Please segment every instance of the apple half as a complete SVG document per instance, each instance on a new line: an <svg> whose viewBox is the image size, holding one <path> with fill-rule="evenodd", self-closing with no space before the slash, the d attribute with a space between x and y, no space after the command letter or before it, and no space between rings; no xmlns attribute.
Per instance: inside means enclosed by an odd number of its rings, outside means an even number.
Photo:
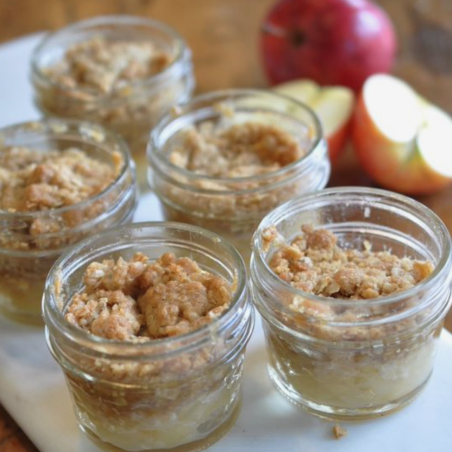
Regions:
<svg viewBox="0 0 452 452"><path fill-rule="evenodd" d="M325 136L328 142L330 158L333 162L344 148L349 136L350 129L355 100L354 94L352 90L343 86L322 87L313 81L306 79L293 81L279 85L273 88L277 92L285 95L306 104L311 107L318 116L322 125Z"/></svg>
<svg viewBox="0 0 452 452"><path fill-rule="evenodd" d="M408 194L429 194L440 190L452 182L452 118L442 110L421 98L407 83L390 75L379 74L371 77L366 81L357 103L352 129L352 139L355 152L362 166L369 176L382 186L392 190Z"/></svg>

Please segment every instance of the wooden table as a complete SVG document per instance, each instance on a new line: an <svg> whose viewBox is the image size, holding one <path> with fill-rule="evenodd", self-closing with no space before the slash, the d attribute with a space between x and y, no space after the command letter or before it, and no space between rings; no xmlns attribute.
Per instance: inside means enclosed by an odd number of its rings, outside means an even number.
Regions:
<svg viewBox="0 0 452 452"><path fill-rule="evenodd" d="M180 32L193 50L198 93L228 87L266 87L266 82L260 66L258 40L260 23L265 13L275 0L58 0L0 0L0 43L39 30L55 29L82 18L104 14L133 14L147 16L166 22ZM445 11L446 0L429 0L429 7L424 13L420 10L426 2L413 2L409 0L379 0L381 4L386 8L396 23L399 34L400 53L395 72L409 81L426 96L452 112L452 100L451 79L446 68L436 67L436 62L450 60L450 54L445 58L413 44L424 29L433 30L433 37L437 37L435 29L430 25L435 22L451 29L452 10ZM0 405L0 452L38 452L35 448ZM347 152L334 169L330 185L372 185L371 181L361 172L352 152ZM436 195L419 198L440 216L452 232L452 187ZM452 312L445 323L452 332ZM446 52L451 49L446 45L440 48ZM433 64L435 71L429 69Z"/></svg>

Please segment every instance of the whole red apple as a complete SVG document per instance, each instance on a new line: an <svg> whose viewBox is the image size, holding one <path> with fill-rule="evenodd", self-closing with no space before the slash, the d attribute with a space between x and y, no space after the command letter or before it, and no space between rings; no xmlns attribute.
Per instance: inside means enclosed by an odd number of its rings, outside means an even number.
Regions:
<svg viewBox="0 0 452 452"><path fill-rule="evenodd" d="M375 73L388 72L392 65L396 50L396 37L391 21L384 11L368 0L280 0L269 12L263 24L261 41L264 66L271 84L275 84L298 78L310 78L322 85L343 85L359 91L367 77Z"/></svg>

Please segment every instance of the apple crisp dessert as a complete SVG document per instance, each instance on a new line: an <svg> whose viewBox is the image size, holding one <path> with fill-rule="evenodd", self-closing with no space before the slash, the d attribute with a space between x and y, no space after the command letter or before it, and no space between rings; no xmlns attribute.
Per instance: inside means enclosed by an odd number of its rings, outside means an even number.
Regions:
<svg viewBox="0 0 452 452"><path fill-rule="evenodd" d="M60 151L52 150L44 151L26 147L7 147L0 150L0 213L4 226L0 232L0 297L9 310L28 314L31 320L37 316L47 273L62 249L80 240L88 234L96 231L100 227L93 224L89 232L83 229L83 225L105 213L115 201L115 193L99 196L116 181L124 166L123 158L120 153L113 152L109 163L90 157L88 153L76 148L70 148Z"/></svg>
<svg viewBox="0 0 452 452"><path fill-rule="evenodd" d="M300 234L287 241L282 238L273 226L262 232L263 244L269 251L268 266L280 279L303 293L281 296L275 314L277 319L304 337L306 341L295 342L292 335L281 329L265 326L270 363L270 374L277 385L282 383L294 395L293 399L317 412L330 413L331 417L348 418L358 409L360 418L368 408L368 415L373 416L381 408L385 411L392 405L396 406L425 384L431 372L434 355L434 340L439 334L441 326L420 333L417 329L428 312L410 315L419 299L415 296L397 299L397 295L410 290L421 283L433 273L434 267L431 262L397 255L387 249L372 251L372 243L355 237L352 242L341 242L338 236L328 230L304 225ZM387 321L388 316L394 316L394 320ZM379 301L386 297L388 301Z"/></svg>
<svg viewBox="0 0 452 452"><path fill-rule="evenodd" d="M307 190L316 177L315 170L305 177L299 175L294 165L305 157L310 145L308 130L298 125L298 137L279 125L256 121L237 122L237 113L224 114L225 108L220 109L219 120L205 120L196 125L182 130L170 139L162 153L167 162L160 170L157 162L154 166L153 185L162 202L166 218L171 221L178 221L205 227L227 238L248 261L250 253L250 242L252 234L265 214L292 197ZM279 172L287 167L285 174ZM175 172L175 168L184 170Z"/></svg>
<svg viewBox="0 0 452 452"><path fill-rule="evenodd" d="M189 50L175 45L164 44L157 28L157 35L155 39L148 35L142 37L139 32L120 28L118 36L110 37L101 27L98 34L91 32L83 39L69 35L73 42L65 45L64 52L60 55L52 51L52 38L48 44L49 50L40 50L42 60L36 68L33 79L37 103L43 114L63 118L76 118L96 122L112 129L126 140L136 161L140 181L144 182L147 164L145 160L145 153L149 132L160 117L178 102L185 100L189 97L194 84ZM49 57L44 56L48 51Z"/></svg>
<svg viewBox="0 0 452 452"><path fill-rule="evenodd" d="M65 311L65 319L74 326L92 335L133 347L133 358L119 362L110 359L105 355L96 359L88 357L74 357L83 370L92 376L90 380L73 373L66 375L75 400L78 414L89 427L88 435L104 449L135 451L175 450L179 451L202 450L221 436L233 425L239 409L240 376L243 364L243 355L232 357L227 363L221 361L228 347L220 335L194 351L180 350L183 345L162 340L187 336L218 318L229 309L235 288L222 277L204 270L192 259L167 253L152 261L143 253L137 253L127 261L121 258L90 263L83 274L83 288L71 298ZM166 358L147 355L144 347L153 343L161 348Z"/></svg>

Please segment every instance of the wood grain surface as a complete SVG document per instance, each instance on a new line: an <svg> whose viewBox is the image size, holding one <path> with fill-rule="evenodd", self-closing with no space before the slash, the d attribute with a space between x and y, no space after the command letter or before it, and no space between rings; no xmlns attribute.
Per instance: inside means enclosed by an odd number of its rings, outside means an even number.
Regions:
<svg viewBox="0 0 452 452"><path fill-rule="evenodd" d="M187 41L193 52L198 92L231 87L266 87L266 82L261 67L259 56L259 26L265 13L275 0L58 0L0 0L0 43L37 31L57 29L77 20L103 14L131 14L151 17L165 22L176 29ZM422 94L452 113L452 59L452 2L448 0L379 0L380 4L386 8L396 24L399 41L399 56L394 72L413 84ZM38 452L34 446L0 405L0 452ZM359 185L372 186L371 182L361 171L351 151L348 151L338 163L334 169L330 185ZM452 186L442 192L433 196L418 198L435 211L452 231ZM450 313L445 325L452 331L452 315Z"/></svg>

